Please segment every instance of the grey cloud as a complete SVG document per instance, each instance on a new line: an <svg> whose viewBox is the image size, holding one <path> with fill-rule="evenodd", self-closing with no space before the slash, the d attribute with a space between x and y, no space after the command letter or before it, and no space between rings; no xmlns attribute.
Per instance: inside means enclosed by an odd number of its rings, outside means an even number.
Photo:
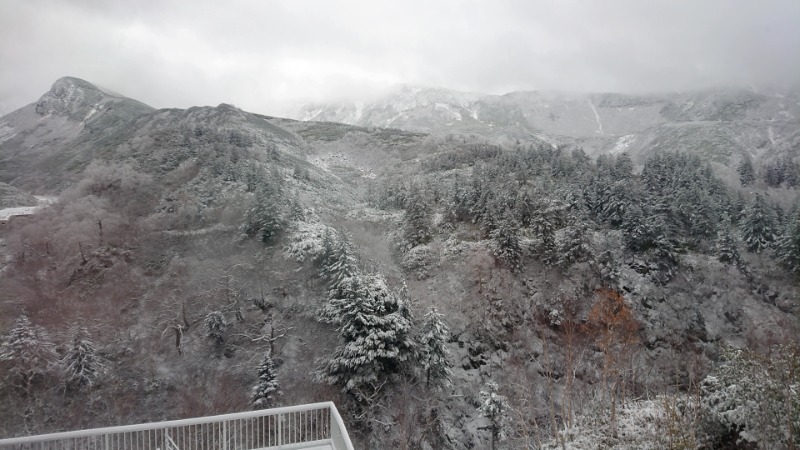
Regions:
<svg viewBox="0 0 800 450"><path fill-rule="evenodd" d="M507 1L489 2L465 0L381 2L363 0L262 2L258 1L81 1L71 2L10 0L0 3L0 97L0 114L35 100L57 78L66 74L83 78L159 107L180 107L225 102L263 113L281 113L290 102L368 95L399 82L492 93L526 89L629 92L685 90L724 85L797 85L800 66L800 3L795 0L715 0Z"/></svg>

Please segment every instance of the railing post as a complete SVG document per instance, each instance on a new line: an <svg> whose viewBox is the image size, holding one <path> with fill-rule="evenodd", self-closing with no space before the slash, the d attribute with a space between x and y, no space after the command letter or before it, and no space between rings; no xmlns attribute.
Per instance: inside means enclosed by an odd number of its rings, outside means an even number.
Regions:
<svg viewBox="0 0 800 450"><path fill-rule="evenodd" d="M228 450L228 440L227 425L227 421L223 421L222 426L222 450Z"/></svg>
<svg viewBox="0 0 800 450"><path fill-rule="evenodd" d="M277 419L278 425L278 441L277 443L279 447L283 445L282 433L283 429L283 414L281 413L282 414L278 414L278 421Z"/></svg>
<svg viewBox="0 0 800 450"><path fill-rule="evenodd" d="M328 406L328 411L329 419L330 423L329 428L330 438L332 443L336 442L336 435L335 431L338 430L338 425L336 422L334 413L332 407Z"/></svg>
<svg viewBox="0 0 800 450"><path fill-rule="evenodd" d="M105 450L111 450L109 444L110 436L107 432L105 435L104 444L105 442Z"/></svg>

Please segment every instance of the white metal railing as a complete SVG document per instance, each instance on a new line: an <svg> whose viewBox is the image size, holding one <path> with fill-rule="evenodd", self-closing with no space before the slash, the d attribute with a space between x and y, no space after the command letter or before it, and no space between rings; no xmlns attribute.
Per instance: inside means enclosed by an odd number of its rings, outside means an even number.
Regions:
<svg viewBox="0 0 800 450"><path fill-rule="evenodd" d="M319 403L189 419L73 431L7 439L0 439L0 449L31 450L211 450L290 449L301 449L327 446L336 450L354 450L340 414L332 402Z"/></svg>

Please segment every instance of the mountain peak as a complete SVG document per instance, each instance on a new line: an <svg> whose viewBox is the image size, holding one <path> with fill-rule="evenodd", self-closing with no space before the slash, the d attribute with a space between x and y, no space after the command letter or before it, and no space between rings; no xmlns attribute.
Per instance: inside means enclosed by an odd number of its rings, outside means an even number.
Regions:
<svg viewBox="0 0 800 450"><path fill-rule="evenodd" d="M41 116L54 115L59 115L78 120L84 120L104 104L110 102L118 103L122 101L135 106L135 109L149 110L153 109L139 102L101 88L80 78L65 76L55 81L50 90L43 95L35 105L35 112Z"/></svg>
<svg viewBox="0 0 800 450"><path fill-rule="evenodd" d="M55 81L50 90L44 94L36 104L36 113L43 116L52 114L72 116L78 114L86 115L84 109L89 108L103 100L106 94L94 85L82 79L71 77L62 77Z"/></svg>

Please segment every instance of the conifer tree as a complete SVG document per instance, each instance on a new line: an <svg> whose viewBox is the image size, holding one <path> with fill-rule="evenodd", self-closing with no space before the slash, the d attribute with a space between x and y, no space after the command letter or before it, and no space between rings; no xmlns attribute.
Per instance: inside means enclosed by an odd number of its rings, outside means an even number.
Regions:
<svg viewBox="0 0 800 450"><path fill-rule="evenodd" d="M489 381L487 385L488 390L480 392L481 399L481 403L478 410L481 415L489 420L489 425L483 429L489 429L491 436L491 449L495 450L497 442L503 441L506 437L510 428L510 419L509 415L510 407L506 397L497 392L499 388L495 382Z"/></svg>
<svg viewBox="0 0 800 450"><path fill-rule="evenodd" d="M6 338L0 350L0 359L11 362L11 367L7 374L10 383L22 389L29 394L35 381L48 373L56 362L57 358L54 345L45 329L30 322L26 315L21 315L16 321L10 333Z"/></svg>
<svg viewBox="0 0 800 450"><path fill-rule="evenodd" d="M228 324L222 312L218 311L213 311L206 315L204 320L206 336L212 339L217 347L221 345L225 342L224 341L225 332Z"/></svg>
<svg viewBox="0 0 800 450"><path fill-rule="evenodd" d="M260 185L256 188L251 206L245 213L244 221L240 228L246 237L254 237L263 242L268 242L287 225L286 202L279 182L272 181Z"/></svg>
<svg viewBox="0 0 800 450"><path fill-rule="evenodd" d="M775 220L772 209L764 200L760 194L756 194L753 201L744 212L741 227L742 235L745 245L749 251L759 253L769 247L775 239Z"/></svg>
<svg viewBox="0 0 800 450"><path fill-rule="evenodd" d="M510 212L506 211L496 223L496 228L490 232L490 236L493 241L493 250L496 257L507 265L512 272L520 270L522 266L522 249L517 236L515 224Z"/></svg>
<svg viewBox="0 0 800 450"><path fill-rule="evenodd" d="M557 258L556 263L563 268L567 268L573 264L585 260L591 253L591 248L589 244L588 229L585 220L577 220L573 225L566 228L565 231L557 241Z"/></svg>
<svg viewBox="0 0 800 450"><path fill-rule="evenodd" d="M431 238L431 227L430 208L419 190L415 189L410 192L405 204L405 211L403 223L403 233L407 248L412 248L419 245L427 243Z"/></svg>
<svg viewBox="0 0 800 450"><path fill-rule="evenodd" d="M432 307L426 315L418 338L419 360L425 373L426 387L437 386L441 384L449 384L450 369L451 365L449 359L449 351L446 346L449 336L449 330L443 319L443 315L437 312L436 308Z"/></svg>
<svg viewBox="0 0 800 450"><path fill-rule="evenodd" d="M342 282L347 279L354 276L359 272L357 255L353 246L344 234L339 233L330 240L331 250L325 249L320 266L320 275L327 280L332 289L337 289ZM330 245L324 242L324 246Z"/></svg>
<svg viewBox="0 0 800 450"><path fill-rule="evenodd" d="M322 320L335 324L344 342L316 374L319 380L342 387L344 392L351 394L357 401L367 401L386 377L403 371L405 363L411 359L416 347L410 336L412 322L409 309L389 288L380 274L351 276L343 281L321 313Z"/></svg>
<svg viewBox="0 0 800 450"><path fill-rule="evenodd" d="M776 244L776 255L781 264L793 273L797 274L800 273L800 219L795 213L788 223L784 232Z"/></svg>
<svg viewBox="0 0 800 450"><path fill-rule="evenodd" d="M254 409L264 409L278 406L277 397L282 395L277 378L277 373L274 362L269 352L265 356L263 360L258 366L257 370L258 374L258 382L252 387L251 399Z"/></svg>
<svg viewBox="0 0 800 450"><path fill-rule="evenodd" d="M627 152L622 152L616 159L613 172L614 177L624 179L631 177L633 172L634 167L633 162L630 156Z"/></svg>
<svg viewBox="0 0 800 450"><path fill-rule="evenodd" d="M556 201L552 200L543 202L534 210L531 220L531 231L535 234L537 241L535 252L546 261L549 262L554 258L555 246L555 233L562 226L564 209L562 205Z"/></svg>
<svg viewBox="0 0 800 450"><path fill-rule="evenodd" d="M737 168L741 185L744 187L752 185L755 181L755 173L753 165L752 160L749 155L744 155L742 159Z"/></svg>
<svg viewBox="0 0 800 450"><path fill-rule="evenodd" d="M730 225L724 221L718 232L716 247L717 254L720 261L730 264L739 265L741 260L736 239L730 231Z"/></svg>
<svg viewBox="0 0 800 450"><path fill-rule="evenodd" d="M86 328L73 328L70 334L70 344L67 353L62 362L64 366L67 384L71 384L79 388L92 386L98 379L104 370L104 366L101 360Z"/></svg>

